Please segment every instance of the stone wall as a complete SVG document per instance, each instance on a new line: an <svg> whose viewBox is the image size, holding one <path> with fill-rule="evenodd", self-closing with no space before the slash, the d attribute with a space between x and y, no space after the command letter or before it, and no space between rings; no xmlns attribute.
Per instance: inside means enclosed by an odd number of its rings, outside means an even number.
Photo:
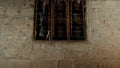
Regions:
<svg viewBox="0 0 120 68"><path fill-rule="evenodd" d="M86 21L87 19L87 37L88 37L86 41L37 41L33 40L33 24L34 4L34 0L0 0L0 68L120 68L120 41L120 1L118 0L88 0L87 3L87 16Z"/></svg>

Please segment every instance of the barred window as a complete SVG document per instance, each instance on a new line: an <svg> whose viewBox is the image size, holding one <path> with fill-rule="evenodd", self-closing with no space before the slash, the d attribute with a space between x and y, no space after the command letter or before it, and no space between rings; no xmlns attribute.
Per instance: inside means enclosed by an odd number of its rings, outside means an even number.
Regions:
<svg viewBox="0 0 120 68"><path fill-rule="evenodd" d="M85 17L86 11L86 1L84 0L36 0L35 2L34 23L34 38L37 40L85 40L86 38L86 21Z"/></svg>

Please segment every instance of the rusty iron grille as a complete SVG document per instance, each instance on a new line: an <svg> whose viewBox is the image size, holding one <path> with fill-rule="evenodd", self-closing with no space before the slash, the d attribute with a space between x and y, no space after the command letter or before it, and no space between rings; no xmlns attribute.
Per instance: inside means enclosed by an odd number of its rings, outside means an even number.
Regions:
<svg viewBox="0 0 120 68"><path fill-rule="evenodd" d="M86 11L86 1L84 0L36 0L35 3L34 21L34 39L37 40L86 40L86 21L85 17Z"/></svg>

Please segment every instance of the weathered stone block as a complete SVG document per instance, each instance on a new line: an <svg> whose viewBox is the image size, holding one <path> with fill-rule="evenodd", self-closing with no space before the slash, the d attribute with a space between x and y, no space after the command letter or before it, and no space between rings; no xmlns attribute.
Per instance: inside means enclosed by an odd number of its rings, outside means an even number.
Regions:
<svg viewBox="0 0 120 68"><path fill-rule="evenodd" d="M32 64L33 64L33 68L57 68L57 61L55 60L34 60ZM41 59L42 59L42 58L41 57Z"/></svg>
<svg viewBox="0 0 120 68"><path fill-rule="evenodd" d="M15 3L13 4L14 6L19 8L27 6L26 5L26 1L28 0L14 0L13 2Z"/></svg>
<svg viewBox="0 0 120 68"><path fill-rule="evenodd" d="M37 43L38 42L34 43L33 54L35 59L41 59L42 57L42 60L56 60L64 58L63 57L63 55L61 51L62 50L60 44L61 43L56 43L52 42L54 43L48 41L48 43L46 40L46 43L41 44L43 41L40 42L40 41Z"/></svg>
<svg viewBox="0 0 120 68"><path fill-rule="evenodd" d="M75 63L71 60L59 60L58 63L58 68L73 68L73 63Z"/></svg>
<svg viewBox="0 0 120 68"><path fill-rule="evenodd" d="M6 10L6 14L8 17L11 16L19 16L20 15L19 10L20 9L10 8Z"/></svg>
<svg viewBox="0 0 120 68"><path fill-rule="evenodd" d="M3 14L4 14L5 10L5 8L0 7L0 15Z"/></svg>
<svg viewBox="0 0 120 68"><path fill-rule="evenodd" d="M31 62L26 60L21 61L17 60L13 61L15 60L11 61L5 60L1 60L0 63L0 68L33 68L31 66Z"/></svg>
<svg viewBox="0 0 120 68"><path fill-rule="evenodd" d="M22 9L21 12L21 16L24 16L27 17L25 16L29 17L33 17L34 11L34 9L32 8L28 8L26 9Z"/></svg>
<svg viewBox="0 0 120 68"><path fill-rule="evenodd" d="M0 0L0 6L5 7L12 7L12 0Z"/></svg>

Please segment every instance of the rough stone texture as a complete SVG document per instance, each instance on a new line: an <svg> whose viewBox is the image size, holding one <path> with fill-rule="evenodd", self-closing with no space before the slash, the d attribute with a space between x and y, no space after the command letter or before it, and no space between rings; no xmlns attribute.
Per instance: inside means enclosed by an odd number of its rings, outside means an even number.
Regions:
<svg viewBox="0 0 120 68"><path fill-rule="evenodd" d="M31 62L27 60L15 60L11 59L13 60L1 60L0 63L0 68L32 68Z"/></svg>
<svg viewBox="0 0 120 68"><path fill-rule="evenodd" d="M58 61L58 68L73 68L73 61L67 60L62 60Z"/></svg>
<svg viewBox="0 0 120 68"><path fill-rule="evenodd" d="M32 67L33 68L57 68L57 61L55 60L42 60L38 59L40 60L34 60L32 64L33 64Z"/></svg>
<svg viewBox="0 0 120 68"><path fill-rule="evenodd" d="M4 7L8 8L6 7L11 7L12 5L12 0L0 0L0 6Z"/></svg>
<svg viewBox="0 0 120 68"><path fill-rule="evenodd" d="M19 8L27 6L26 5L26 1L28 0L13 0L13 2L14 6Z"/></svg>
<svg viewBox="0 0 120 68"><path fill-rule="evenodd" d="M120 68L120 18L120 1L118 0L87 0L87 18L86 16L87 24L87 41L81 42L83 41L37 41L33 40L33 21L34 7L33 9L34 4L34 0L0 0L0 68Z"/></svg>

